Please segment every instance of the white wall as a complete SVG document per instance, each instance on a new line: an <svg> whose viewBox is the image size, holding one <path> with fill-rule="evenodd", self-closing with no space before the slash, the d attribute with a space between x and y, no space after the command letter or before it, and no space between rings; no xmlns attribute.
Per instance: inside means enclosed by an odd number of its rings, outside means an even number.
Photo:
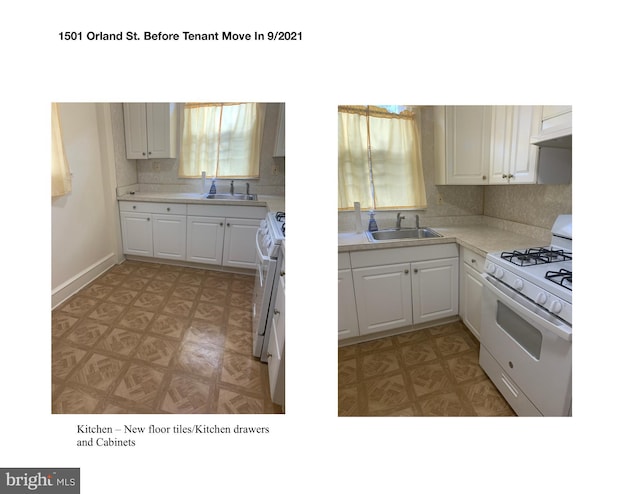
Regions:
<svg viewBox="0 0 640 494"><path fill-rule="evenodd" d="M52 233L51 244L52 266L52 306L56 306L106 269L113 265L118 257L118 228L117 204L115 198L115 168L113 164L113 142L111 132L110 112L108 105L91 103L64 103L59 106L64 143L72 176L72 190L70 194L52 200L51 219Z"/></svg>

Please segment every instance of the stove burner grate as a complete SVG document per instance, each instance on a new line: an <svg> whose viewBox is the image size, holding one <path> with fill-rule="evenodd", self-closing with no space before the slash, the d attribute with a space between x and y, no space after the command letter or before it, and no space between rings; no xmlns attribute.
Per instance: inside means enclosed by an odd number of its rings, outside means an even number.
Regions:
<svg viewBox="0 0 640 494"><path fill-rule="evenodd" d="M552 263L554 262L567 261L572 259L572 254L564 250L544 247L539 247L535 248L530 248L523 251L516 250L509 252L503 252L500 257L519 266L526 266Z"/></svg>
<svg viewBox="0 0 640 494"><path fill-rule="evenodd" d="M285 212L277 211L274 215L277 222L281 223L280 228L282 234L285 235Z"/></svg>
<svg viewBox="0 0 640 494"><path fill-rule="evenodd" d="M547 271L545 275L546 279L551 281L572 291L572 272L565 269L561 269L558 271Z"/></svg>

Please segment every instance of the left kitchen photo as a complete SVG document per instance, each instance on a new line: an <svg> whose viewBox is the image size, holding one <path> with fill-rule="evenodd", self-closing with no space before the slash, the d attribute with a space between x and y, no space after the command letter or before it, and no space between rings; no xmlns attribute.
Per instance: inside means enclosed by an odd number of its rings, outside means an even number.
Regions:
<svg viewBox="0 0 640 494"><path fill-rule="evenodd" d="M51 262L51 410L53 414L285 414L285 103L113 103L55 103L51 104L52 136Z"/></svg>

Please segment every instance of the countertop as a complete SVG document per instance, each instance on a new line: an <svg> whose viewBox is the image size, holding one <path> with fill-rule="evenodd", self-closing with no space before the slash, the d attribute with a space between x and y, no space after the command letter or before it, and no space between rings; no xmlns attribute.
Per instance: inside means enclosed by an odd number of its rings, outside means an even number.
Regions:
<svg viewBox="0 0 640 494"><path fill-rule="evenodd" d="M546 245L538 239L512 232L507 230L481 225L466 226L432 227L436 232L440 233L444 237L414 240L370 242L365 233L339 233L338 238L338 252L346 252L377 249L446 243L456 243L483 256L491 252L504 251L522 248Z"/></svg>
<svg viewBox="0 0 640 494"><path fill-rule="evenodd" d="M258 200L232 200L206 199L207 194L195 193L136 192L133 194L125 194L117 196L118 201L158 202L188 204L230 205L243 206L256 206L267 207L269 211L285 211L285 196L264 195L258 194Z"/></svg>

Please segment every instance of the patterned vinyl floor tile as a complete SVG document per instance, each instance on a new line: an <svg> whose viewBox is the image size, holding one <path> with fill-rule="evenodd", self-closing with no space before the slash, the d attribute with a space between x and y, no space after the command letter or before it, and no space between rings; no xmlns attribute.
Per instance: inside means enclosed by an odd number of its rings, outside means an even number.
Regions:
<svg viewBox="0 0 640 494"><path fill-rule="evenodd" d="M338 416L515 416L513 411L483 371L479 365L479 344L461 321L338 348Z"/></svg>
<svg viewBox="0 0 640 494"><path fill-rule="evenodd" d="M270 401L267 365L252 356L252 303L254 276L127 260L114 267L52 311L52 414L118 413L233 414L264 414L283 413L282 408Z"/></svg>

